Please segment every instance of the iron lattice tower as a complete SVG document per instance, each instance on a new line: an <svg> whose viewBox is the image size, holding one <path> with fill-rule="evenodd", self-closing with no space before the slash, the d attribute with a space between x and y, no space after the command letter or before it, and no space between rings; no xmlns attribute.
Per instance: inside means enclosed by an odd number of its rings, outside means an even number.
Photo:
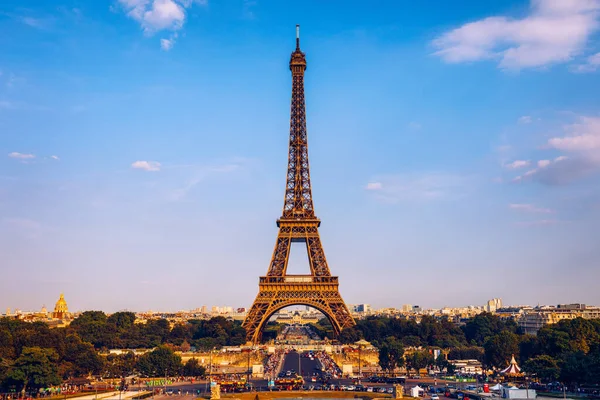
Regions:
<svg viewBox="0 0 600 400"><path fill-rule="evenodd" d="M356 325L339 293L337 277L331 275L322 246L318 230L320 223L314 212L309 170L308 150L304 90L304 73L307 65L305 55L300 49L299 26L296 26L296 50L291 54L290 67L292 75L292 90L288 165L284 203L282 217L277 220L279 230L269 269L267 275L259 278L259 292L243 324L247 332L247 339L255 343L260 341L263 326L276 311L291 305L308 305L320 310L330 321L337 336L343 329ZM286 271L292 242L305 242L307 250L311 275L287 275Z"/></svg>

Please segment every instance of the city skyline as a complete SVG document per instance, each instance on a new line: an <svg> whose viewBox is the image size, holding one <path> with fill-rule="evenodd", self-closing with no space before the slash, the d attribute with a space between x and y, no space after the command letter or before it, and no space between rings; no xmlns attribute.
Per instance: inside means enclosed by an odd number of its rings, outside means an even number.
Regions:
<svg viewBox="0 0 600 400"><path fill-rule="evenodd" d="M305 80L311 174L316 215L323 221L320 231L332 274L340 277L340 292L348 304L366 301L378 308L413 302L427 308L459 304L482 304L496 296L511 304L600 303L595 283L600 276L600 254L594 234L600 218L600 110L597 104L600 59L598 35L600 1L509 1L491 5L469 0L459 9L444 4L434 13L424 5L390 4L374 11L360 2L304 3L292 11L277 2L230 2L167 0L123 0L103 3L63 1L59 6L10 1L0 6L0 24L12 37L0 43L5 57L0 63L0 249L3 256L0 307L38 308L62 291L76 310L193 309L205 303L251 305L257 282L268 266L283 201L289 122L289 55L294 49L294 24L302 24L302 41L308 64ZM291 273L307 273L305 256L292 248ZM348 16L340 21L338 8L344 6ZM536 36L531 27L555 35Z"/></svg>

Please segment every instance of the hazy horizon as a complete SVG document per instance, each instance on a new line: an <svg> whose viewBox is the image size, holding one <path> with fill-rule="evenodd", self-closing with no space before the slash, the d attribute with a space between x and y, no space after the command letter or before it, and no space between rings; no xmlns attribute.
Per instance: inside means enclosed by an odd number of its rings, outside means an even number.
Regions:
<svg viewBox="0 0 600 400"><path fill-rule="evenodd" d="M525 1L440 3L435 7L419 3L391 2L376 8L362 2L303 2L292 6L276 1L140 0L38 2L9 0L0 5L0 25L7 34L0 42L0 249L0 309L38 310L44 304L50 310L62 291L71 310L185 310L207 305L249 307L258 291L258 277L266 273L277 234L276 219L281 215L287 162L291 76L287 63L295 45L295 24L301 24L301 46L307 57L305 89L312 188L316 214L322 221L320 233L331 273L340 278L340 291L347 304L369 303L376 308L416 304L429 308L481 305L498 296L507 304L599 303L600 253L597 236L600 219L600 40L600 1ZM304 253L293 248L290 272L309 272Z"/></svg>

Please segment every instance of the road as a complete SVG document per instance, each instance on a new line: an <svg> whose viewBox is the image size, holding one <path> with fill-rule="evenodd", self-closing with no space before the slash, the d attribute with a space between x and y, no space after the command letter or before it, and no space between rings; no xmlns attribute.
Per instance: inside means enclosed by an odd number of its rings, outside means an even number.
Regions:
<svg viewBox="0 0 600 400"><path fill-rule="evenodd" d="M320 367L320 363L315 359L312 360L308 357L301 356L298 352L294 351L290 351L285 357L281 371L283 372L290 371L294 371L306 379L314 375L319 376L321 375Z"/></svg>

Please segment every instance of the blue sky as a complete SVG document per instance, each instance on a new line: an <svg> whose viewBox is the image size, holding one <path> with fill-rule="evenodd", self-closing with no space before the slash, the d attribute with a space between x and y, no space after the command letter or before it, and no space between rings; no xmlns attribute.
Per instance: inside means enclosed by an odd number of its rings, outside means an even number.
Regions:
<svg viewBox="0 0 600 400"><path fill-rule="evenodd" d="M479 304L498 296L509 304L576 302L599 304L600 252L597 235L600 218L600 40L600 3L596 0L414 2L222 1L209 0L7 1L0 6L0 181L0 307L31 309L52 305L62 290L72 309L178 310L213 305L249 306L257 293L258 276L266 273L277 232L275 222L281 213L287 156L291 78L287 63L294 46L295 23L301 24L301 42L308 61L305 84L315 213L322 219L321 236L332 273L340 276L341 292L347 302L398 307L406 303L435 307ZM293 248L291 271L302 272L302 251Z"/></svg>

